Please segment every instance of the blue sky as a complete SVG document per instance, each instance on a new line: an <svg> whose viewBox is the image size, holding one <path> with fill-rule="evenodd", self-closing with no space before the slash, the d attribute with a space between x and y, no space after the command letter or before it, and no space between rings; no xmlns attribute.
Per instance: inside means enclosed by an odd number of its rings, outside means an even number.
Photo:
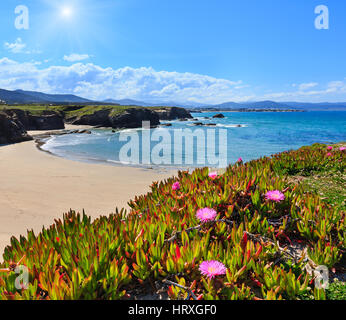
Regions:
<svg viewBox="0 0 346 320"><path fill-rule="evenodd" d="M155 0L2 0L0 6L0 88L35 90L51 93L72 93L94 99L115 99L132 98L137 100L218 103L229 101L264 100L291 101L346 101L346 2L338 0L188 0L161 1ZM322 4L329 8L329 30L319 30L315 28L315 7ZM14 23L16 18L15 7L24 4L29 10L29 30L17 30Z"/></svg>

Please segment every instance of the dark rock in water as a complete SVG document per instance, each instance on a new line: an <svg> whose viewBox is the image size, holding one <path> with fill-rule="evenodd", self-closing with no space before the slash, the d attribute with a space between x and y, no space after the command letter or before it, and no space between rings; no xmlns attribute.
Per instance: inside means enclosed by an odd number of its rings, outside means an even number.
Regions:
<svg viewBox="0 0 346 320"><path fill-rule="evenodd" d="M93 133L89 130L83 129L85 130L72 130L67 133L71 134L91 134Z"/></svg>
<svg viewBox="0 0 346 320"><path fill-rule="evenodd" d="M0 144L6 144L15 143L32 140L33 138L27 134L23 124L19 121L17 117L7 114L7 112L0 112Z"/></svg>
<svg viewBox="0 0 346 320"><path fill-rule="evenodd" d="M204 119L210 119L210 117L204 117Z"/></svg>
<svg viewBox="0 0 346 320"><path fill-rule="evenodd" d="M6 110L6 113L12 117L16 117L22 124L26 130L55 130L64 129L65 127L62 114L61 116L58 112L50 111L45 111L39 115L34 115L27 111L20 110L16 109L12 109L10 110Z"/></svg>
<svg viewBox="0 0 346 320"><path fill-rule="evenodd" d="M177 119L182 122L187 121L189 120L186 118L180 118L182 119Z"/></svg>
<svg viewBox="0 0 346 320"><path fill-rule="evenodd" d="M112 130L112 133L116 133L116 130Z"/></svg>
<svg viewBox="0 0 346 320"><path fill-rule="evenodd" d="M212 117L214 118L225 118L225 116L224 115L220 113L221 114L217 114Z"/></svg>
<svg viewBox="0 0 346 320"><path fill-rule="evenodd" d="M148 108L130 108L121 113L115 115L111 115L109 118L112 128L116 129L117 128L138 128L142 127L142 122L150 122L150 127L157 127L160 123L158 114Z"/></svg>
<svg viewBox="0 0 346 320"><path fill-rule="evenodd" d="M236 127L242 127L242 125L238 125L240 124L236 125Z"/></svg>
<svg viewBox="0 0 346 320"><path fill-rule="evenodd" d="M168 108L153 109L154 112L158 114L160 120L174 120L181 119L186 122L188 118L189 119L191 119L193 118L189 112L183 108L175 107L169 107L171 108L166 107ZM183 120L183 119L187 119L186 120Z"/></svg>
<svg viewBox="0 0 346 320"><path fill-rule="evenodd" d="M161 124L161 126L167 127L171 127L173 125L169 123L170 124Z"/></svg>
<svg viewBox="0 0 346 320"><path fill-rule="evenodd" d="M197 126L207 126L212 127L210 126L214 126L218 125L214 123L209 123L195 122L197 123L193 123L192 125Z"/></svg>

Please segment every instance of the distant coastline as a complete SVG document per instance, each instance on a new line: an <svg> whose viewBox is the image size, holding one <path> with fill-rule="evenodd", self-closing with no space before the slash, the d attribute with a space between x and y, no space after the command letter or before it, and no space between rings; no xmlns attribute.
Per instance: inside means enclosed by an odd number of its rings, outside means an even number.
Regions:
<svg viewBox="0 0 346 320"><path fill-rule="evenodd" d="M240 109L236 109L208 108L203 108L199 109L188 109L188 111L192 113L195 112L199 112L203 113L208 112L308 112L305 110L289 109L285 110L279 109L246 109L248 108Z"/></svg>

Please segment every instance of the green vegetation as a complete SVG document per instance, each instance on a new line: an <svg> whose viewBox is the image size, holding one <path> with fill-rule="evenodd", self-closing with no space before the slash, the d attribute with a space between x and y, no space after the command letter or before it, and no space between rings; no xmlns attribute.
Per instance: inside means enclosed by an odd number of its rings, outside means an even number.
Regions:
<svg viewBox="0 0 346 320"><path fill-rule="evenodd" d="M47 111L51 111L58 112L64 115L65 118L68 119L73 117L77 117L85 115L89 115L95 113L96 111L107 110L111 110L111 115L115 115L124 111L130 108L138 108L134 106L101 105L95 106L97 105L77 106L59 106L37 105L20 105L18 106L0 106L0 111L3 110L19 109L20 110L27 111L34 115L41 115Z"/></svg>
<svg viewBox="0 0 346 320"><path fill-rule="evenodd" d="M52 111L59 112L64 111L65 106L55 106L35 105L26 105L10 106L0 105L0 111L5 110L11 110L15 109L20 110L27 111L34 115L40 115L44 113L46 111Z"/></svg>
<svg viewBox="0 0 346 320"><path fill-rule="evenodd" d="M73 117L79 117L81 116L94 114L95 112L105 110L109 110L111 116L114 116L130 108L135 108L137 107L121 106L86 106L79 109L65 112L66 116L67 119Z"/></svg>
<svg viewBox="0 0 346 320"><path fill-rule="evenodd" d="M333 206L341 207L344 210L346 210L346 174L341 175L333 174L326 175L326 174L321 176L317 175L310 177L304 181L304 183L306 190L310 190L320 195L323 200L329 203Z"/></svg>
<svg viewBox="0 0 346 320"><path fill-rule="evenodd" d="M334 281L329 287L326 291L326 293L327 299L332 300L346 300L346 284L339 281Z"/></svg>
<svg viewBox="0 0 346 320"><path fill-rule="evenodd" d="M318 166L309 172L305 171L301 172L297 171L294 172L295 176L289 178L290 181L296 182L300 182L304 185L304 190L313 192L319 195L321 199L328 203L332 206L346 211L346 176L342 168L343 164L341 162L339 169L335 170L335 166L330 166L326 163L325 165ZM346 144L335 144L333 148L337 149L342 147L346 147Z"/></svg>
<svg viewBox="0 0 346 320"><path fill-rule="evenodd" d="M180 172L177 177L152 184L150 193L137 197L129 203L131 210L128 214L123 210L107 217L101 217L92 222L90 218L72 211L36 236L31 230L26 237L11 238L11 246L6 248L0 276L0 299L127 299L150 294L155 285L164 288L171 299L193 298L198 299L268 299L273 300L290 299L345 299L345 283L333 283L328 290L316 289L314 282L314 276L307 271L307 264L312 269L321 264L337 272L345 250L346 241L345 212L339 200L332 206L333 199L323 199L312 190L306 190L306 183L297 183L297 176L309 179L317 174L327 176L331 173L335 176L344 176L346 152L334 146L330 152L325 145L314 145L245 163L238 163L227 168L225 174L210 178L208 169L197 169L192 173ZM30 273L30 284L28 290L19 290L14 287L16 275L13 271L17 263L26 265ZM199 268L203 261L217 260L228 270L212 279L202 275ZM202 224L195 214L200 208L209 208L216 211L217 216ZM280 190L280 202L267 197L268 191Z"/></svg>

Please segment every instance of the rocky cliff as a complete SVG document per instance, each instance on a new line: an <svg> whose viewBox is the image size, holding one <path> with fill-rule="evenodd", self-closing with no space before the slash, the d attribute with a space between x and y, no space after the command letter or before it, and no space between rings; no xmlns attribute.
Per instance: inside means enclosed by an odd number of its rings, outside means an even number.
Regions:
<svg viewBox="0 0 346 320"><path fill-rule="evenodd" d="M111 110L109 109L100 110L90 114L80 116L74 119L70 119L70 123L77 125L87 125L96 126L111 127L115 129L128 128L140 128L143 121L150 121L151 126L156 126L160 124L158 114L151 110L147 108L130 108L123 111L113 114Z"/></svg>
<svg viewBox="0 0 346 320"><path fill-rule="evenodd" d="M190 113L184 109L175 107L151 108L131 107L120 110L112 108L106 108L99 110L83 110L79 113L75 114L71 117L67 117L67 111L78 111L82 107L71 107L71 110L66 108L58 112L54 111L44 111L38 115L27 111L16 109L10 109L1 111L0 124L0 144L14 143L33 139L25 132L28 130L57 130L65 128L64 122L79 125L87 125L94 126L111 127L115 129L132 128L140 128L143 121L149 121L152 128L159 125L161 120L191 119L192 117Z"/></svg>
<svg viewBox="0 0 346 320"><path fill-rule="evenodd" d="M39 115L35 115L30 113L29 111L25 111L17 109L12 109L10 110L4 110L0 112L0 144L7 144L20 142L25 141L32 140L32 137L27 134L27 130L55 130L64 129L65 127L63 119L63 116L56 112L52 111L46 111Z"/></svg>
<svg viewBox="0 0 346 320"><path fill-rule="evenodd" d="M71 118L66 119L67 122L72 124L75 125L87 125L94 126L111 127L111 124L109 116L111 111L110 109L105 109L103 110L95 111L94 113L90 114L86 114L79 116L78 116Z"/></svg>
<svg viewBox="0 0 346 320"><path fill-rule="evenodd" d="M15 143L32 140L32 137L28 135L23 124L19 121L17 117L13 116L10 115L5 112L0 112L0 144L6 144Z"/></svg>
<svg viewBox="0 0 346 320"><path fill-rule="evenodd" d="M65 128L64 123L63 116L56 112L52 111L44 111L42 114L38 115L31 114L30 112L17 109L13 109L5 111L9 116L16 119L21 122L25 129L26 130L57 130Z"/></svg>
<svg viewBox="0 0 346 320"><path fill-rule="evenodd" d="M154 112L158 114L160 120L170 120L185 119L189 119L193 118L190 113L186 110L182 108L175 107L167 108L154 109Z"/></svg>
<svg viewBox="0 0 346 320"><path fill-rule="evenodd" d="M159 117L157 113L149 109L138 109L132 108L134 109L129 109L122 113L110 117L110 121L113 128L135 128L142 127L142 121L149 121L151 126L154 127L159 125L160 121Z"/></svg>

